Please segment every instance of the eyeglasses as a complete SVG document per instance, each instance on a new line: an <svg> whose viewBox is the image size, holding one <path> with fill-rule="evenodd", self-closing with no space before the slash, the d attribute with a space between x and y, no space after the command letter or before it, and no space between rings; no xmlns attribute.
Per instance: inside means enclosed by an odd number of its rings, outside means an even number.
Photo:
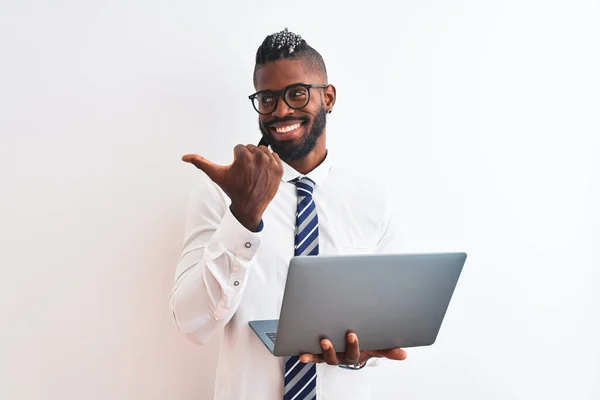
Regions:
<svg viewBox="0 0 600 400"><path fill-rule="evenodd" d="M255 93L249 96L254 108L260 115L267 115L273 113L277 106L279 99L282 95L285 102L291 109L300 109L306 106L310 100L310 88L326 88L330 85L322 85L297 83L297 84L290 85L283 90L279 91L272 91L268 90Z"/></svg>

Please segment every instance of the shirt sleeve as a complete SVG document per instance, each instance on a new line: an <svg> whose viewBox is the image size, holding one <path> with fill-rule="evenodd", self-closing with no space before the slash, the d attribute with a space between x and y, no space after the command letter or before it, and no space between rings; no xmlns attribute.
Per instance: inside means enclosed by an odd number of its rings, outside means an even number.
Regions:
<svg viewBox="0 0 600 400"><path fill-rule="evenodd" d="M202 173L200 187L192 193L185 229L183 247L176 266L175 278L170 297L170 305L177 328L191 340L200 344L206 343L214 334L225 326L235 313L240 303L248 278L254 257L261 243L262 222L258 232L251 232L234 217L229 208L229 200L219 187Z"/></svg>

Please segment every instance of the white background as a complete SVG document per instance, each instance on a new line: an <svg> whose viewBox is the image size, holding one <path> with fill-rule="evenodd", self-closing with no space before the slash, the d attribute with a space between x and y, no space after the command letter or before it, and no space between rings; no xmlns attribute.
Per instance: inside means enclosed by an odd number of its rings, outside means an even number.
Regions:
<svg viewBox="0 0 600 400"><path fill-rule="evenodd" d="M96 400L210 399L218 341L203 348L190 344L175 330L167 303L181 242L188 197L198 172L179 161L182 154L195 151L221 163L230 163L234 144L258 142L257 117L249 102L255 51L266 35L287 27L300 34L323 54L339 99L329 122L330 147L341 159L389 179L403 217L407 250L466 250L470 256L436 345L410 350L408 361L381 368L378 381L382 399L600 399L599 296L600 190L600 4L596 1L367 1L227 1L223 2L6 0L0 1L0 399Z"/></svg>

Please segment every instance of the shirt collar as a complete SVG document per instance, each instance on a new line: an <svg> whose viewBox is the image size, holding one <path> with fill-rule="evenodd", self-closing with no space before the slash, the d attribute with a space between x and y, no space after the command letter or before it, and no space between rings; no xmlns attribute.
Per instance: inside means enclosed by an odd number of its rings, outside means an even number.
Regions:
<svg viewBox="0 0 600 400"><path fill-rule="evenodd" d="M306 175L301 174L288 164L282 160L284 171L282 181L288 182L298 177L306 176L307 177L314 181L316 185L322 185L326 179L328 175L332 165L332 158L329 149L325 158L322 163Z"/></svg>

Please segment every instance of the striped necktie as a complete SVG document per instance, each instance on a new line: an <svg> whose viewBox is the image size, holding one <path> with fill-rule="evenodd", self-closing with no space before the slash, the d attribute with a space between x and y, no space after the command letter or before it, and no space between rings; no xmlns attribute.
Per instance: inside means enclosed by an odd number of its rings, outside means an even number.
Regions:
<svg viewBox="0 0 600 400"><path fill-rule="evenodd" d="M312 180L306 177L297 178L292 181L296 185L298 200L297 204L296 223L295 246L295 256L318 255L319 251L318 222L317 212L313 198L313 192L315 184ZM313 362L305 364L300 362L298 356L292 356L287 359L285 363L284 390L284 400L316 400L316 366Z"/></svg>

